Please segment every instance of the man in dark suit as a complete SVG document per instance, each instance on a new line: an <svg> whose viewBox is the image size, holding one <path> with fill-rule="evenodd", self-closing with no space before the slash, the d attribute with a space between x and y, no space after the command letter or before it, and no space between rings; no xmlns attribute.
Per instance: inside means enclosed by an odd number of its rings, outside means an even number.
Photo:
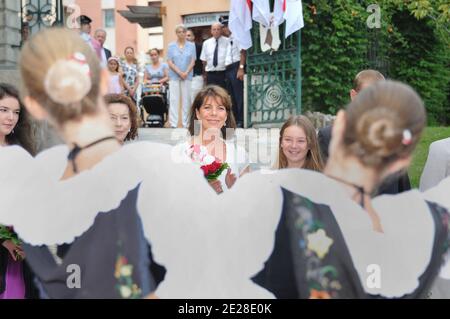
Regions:
<svg viewBox="0 0 450 319"><path fill-rule="evenodd" d="M111 51L104 47L104 44L106 40L107 34L105 30L101 29L97 29L94 34L94 38L101 44L101 59L102 65L106 66L107 64L108 59L112 56Z"/></svg>
<svg viewBox="0 0 450 319"><path fill-rule="evenodd" d="M377 195L386 194L397 194L411 189L410 181L407 173L404 173L389 177L380 185ZM363 70L355 77L352 90L350 92L351 101L355 98L360 91L376 82L385 80L384 76L380 72L373 70ZM323 160L326 162L329 156L328 151L331 138L332 128L330 125L319 130L318 137L319 144Z"/></svg>

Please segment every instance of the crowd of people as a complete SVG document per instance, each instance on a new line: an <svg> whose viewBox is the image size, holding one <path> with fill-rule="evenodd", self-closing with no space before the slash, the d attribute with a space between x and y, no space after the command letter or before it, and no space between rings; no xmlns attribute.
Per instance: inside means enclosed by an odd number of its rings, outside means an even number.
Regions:
<svg viewBox="0 0 450 319"><path fill-rule="evenodd" d="M176 26L177 40L169 44L166 63L161 62L159 49L149 50L151 63L144 68L144 82L170 86L169 124L178 127L178 109L173 107L181 101L181 123L189 132L188 140L173 147L146 142L127 143L136 139L141 119L136 102L139 83L139 67L132 47L125 48L125 61L121 61L102 48L106 33L98 29L90 39L89 19L82 18L82 36L71 30L53 28L39 32L26 42L21 52L20 67L24 89L20 94L12 85L0 84L0 189L2 204L0 234L0 298L172 298L176 297L376 298L424 298L440 274L448 279L449 203L450 172L448 139L433 144L421 180L421 192L412 190L406 171L426 123L426 110L418 94L406 84L387 80L376 70L365 70L356 75L348 106L339 112L333 126L318 131L306 116L293 116L281 127L277 162L271 175L250 171L247 151L234 143L233 130L242 125L242 94L245 54L232 39L224 20L211 26L212 37L204 42L202 48L191 42L195 35L183 26ZM65 144L36 154L36 142L30 117L51 123ZM75 288L67 286L68 265L82 265L82 285ZM367 268L374 263L382 267L383 286L367 285Z"/></svg>
<svg viewBox="0 0 450 319"><path fill-rule="evenodd" d="M123 53L123 57L112 56L111 51L104 47L107 35L106 31L102 29L95 30L93 38L90 36L92 19L83 15L80 19L80 31L83 38L97 53L102 64L108 67L110 74L110 85L108 90L109 94L123 94L131 98L138 105L143 125L148 111L140 105L141 98L150 92L163 94L167 109L162 124L168 127L188 127L188 120L189 108L198 92L206 85L216 84L227 90L231 97L233 113L235 117L237 127L243 127L244 123L243 97L244 73L246 58L246 51L240 49L237 42L233 41L233 37L228 27L228 18L224 16L220 18L220 22L214 23L211 27L211 38L203 42L196 40L194 32L181 25L176 26L175 31L177 40L168 44L166 58L162 57L159 49L153 48L148 51L149 63L142 65L144 61L138 61L133 47L126 47Z"/></svg>
<svg viewBox="0 0 450 319"><path fill-rule="evenodd" d="M236 119L237 127L243 127L244 123L243 106L243 98L244 72L246 61L246 51L240 49L238 43L234 41L231 32L228 27L228 19L225 15L220 18L220 22L214 23L211 27L211 37L203 42L196 40L194 32L182 25L175 26L176 40L168 44L166 57L162 57L159 48L153 48L148 51L148 63L138 61L133 47L126 47L122 57L112 55L110 50L104 47L107 36L106 30L101 29L95 30L93 37L90 36L92 19L84 15L80 17L80 32L83 38L97 53L102 65L107 66L111 74L108 92L112 94L123 94L131 98L140 107L140 101L149 86L160 86L160 94L167 94L167 114L164 120L166 125L173 128L180 127L187 128L189 108L197 93L206 85L216 84L227 90L231 97L232 109ZM140 113L143 120L145 113L142 109Z"/></svg>

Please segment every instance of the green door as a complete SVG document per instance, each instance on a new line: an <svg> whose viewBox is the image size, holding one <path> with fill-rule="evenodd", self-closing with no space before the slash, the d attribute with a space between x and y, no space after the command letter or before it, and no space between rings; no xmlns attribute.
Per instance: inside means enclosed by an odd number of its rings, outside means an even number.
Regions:
<svg viewBox="0 0 450 319"><path fill-rule="evenodd" d="M292 115L301 113L301 32L299 31L284 39L284 34L285 24L279 26L281 45L277 51L273 51L261 52L259 23L254 22L252 32L253 46L247 51L247 127L271 124L283 123Z"/></svg>

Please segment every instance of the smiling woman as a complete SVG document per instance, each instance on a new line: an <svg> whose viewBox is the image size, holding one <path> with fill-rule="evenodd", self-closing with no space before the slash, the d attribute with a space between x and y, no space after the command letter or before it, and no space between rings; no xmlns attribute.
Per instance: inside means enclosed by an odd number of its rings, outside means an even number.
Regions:
<svg viewBox="0 0 450 319"><path fill-rule="evenodd" d="M0 146L13 145L19 145L26 149L30 154L35 155L35 147L33 139L33 132L29 117L19 98L19 94L16 88L8 84L0 83Z"/></svg>
<svg viewBox="0 0 450 319"><path fill-rule="evenodd" d="M32 275L27 266L22 261L26 257L20 242L12 227L0 226L0 299L8 299L12 298L17 299L30 298L34 297L34 288L32 285ZM0 83L0 146L16 145L20 145L33 155L35 154L35 150L32 139L31 128L26 112L20 101L18 92L14 87L7 84Z"/></svg>
<svg viewBox="0 0 450 319"><path fill-rule="evenodd" d="M248 172L248 157L245 149L235 144L233 140L236 124L233 113L231 110L231 99L227 91L219 86L213 85L209 85L202 89L195 98L191 107L188 128L190 135L189 141L176 146L177 152L182 158L186 156L195 163L207 168L212 164L222 169L215 171L217 178L212 179L208 178L209 183L217 193L222 193L223 191L231 188L239 177Z"/></svg>
<svg viewBox="0 0 450 319"><path fill-rule="evenodd" d="M293 116L285 122L280 131L279 144L279 154L278 158L277 169L288 168L302 168L320 171L323 169L323 163L319 149L315 128L309 119L304 116Z"/></svg>

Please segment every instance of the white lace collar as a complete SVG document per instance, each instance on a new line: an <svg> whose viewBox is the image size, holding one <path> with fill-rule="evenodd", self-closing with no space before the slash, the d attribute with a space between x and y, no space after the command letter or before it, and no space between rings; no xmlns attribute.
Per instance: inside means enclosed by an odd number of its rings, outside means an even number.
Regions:
<svg viewBox="0 0 450 319"><path fill-rule="evenodd" d="M376 197L372 202L375 211L379 214L384 231L383 235L372 230L372 224L368 215L358 204L350 200L343 192L343 188L335 181L319 173L309 171L292 169L279 172L273 177L280 185L317 203L329 206L341 230L363 287L368 294L379 294L385 297L399 297L412 292L417 288L419 283L418 279L425 271L430 261L434 240L434 222L421 193L415 190L394 196L387 195ZM381 271L381 284L380 288L375 288L369 283L372 272L370 265L377 265Z"/></svg>
<svg viewBox="0 0 450 319"><path fill-rule="evenodd" d="M171 146L145 142L139 142L124 146L121 150L109 156L93 168L63 182L58 181L67 163L67 147L54 147L33 159L23 151L13 147L0 149L0 166L11 170L0 170L0 191L3 196L0 223L15 225L16 230L25 241L33 245L70 243L89 228L98 212L107 212L117 207L128 192L142 182L138 198L138 209L143 222L145 234L152 244L155 260L168 268L166 279L158 290L160 296L190 298L210 296L243 298L270 297L270 293L254 285L249 279L261 270L272 251L283 200L280 186L306 197L316 203L330 206L342 232L361 281L367 292L390 297L399 297L417 289L418 280L428 265L434 237L434 225L421 193L414 191L395 196L381 196L373 200L374 207L380 217L386 234L375 233L367 213L354 202L346 198L339 183L316 172L292 169L263 174L257 172L243 176L229 192L217 196L205 181L199 169L191 164L175 164L168 160L173 151ZM367 287L367 267L370 263L381 266L381 287L375 291ZM427 194L438 203L442 201L450 179L441 183L442 188Z"/></svg>
<svg viewBox="0 0 450 319"><path fill-rule="evenodd" d="M92 168L64 181L59 180L67 164L68 147L64 146L58 146L45 151L34 159L18 149L10 149L0 155L0 162L12 168L0 180L0 189L4 190L6 202L0 213L0 220L5 224L14 225L15 229L23 240L33 245L48 245L69 243L86 231L93 223L96 216L99 212L107 212L117 208L126 195L142 181L142 162L146 159L151 161L152 154L159 154L168 159L170 152L170 146L146 142L140 142L123 146L120 150L108 156Z"/></svg>

